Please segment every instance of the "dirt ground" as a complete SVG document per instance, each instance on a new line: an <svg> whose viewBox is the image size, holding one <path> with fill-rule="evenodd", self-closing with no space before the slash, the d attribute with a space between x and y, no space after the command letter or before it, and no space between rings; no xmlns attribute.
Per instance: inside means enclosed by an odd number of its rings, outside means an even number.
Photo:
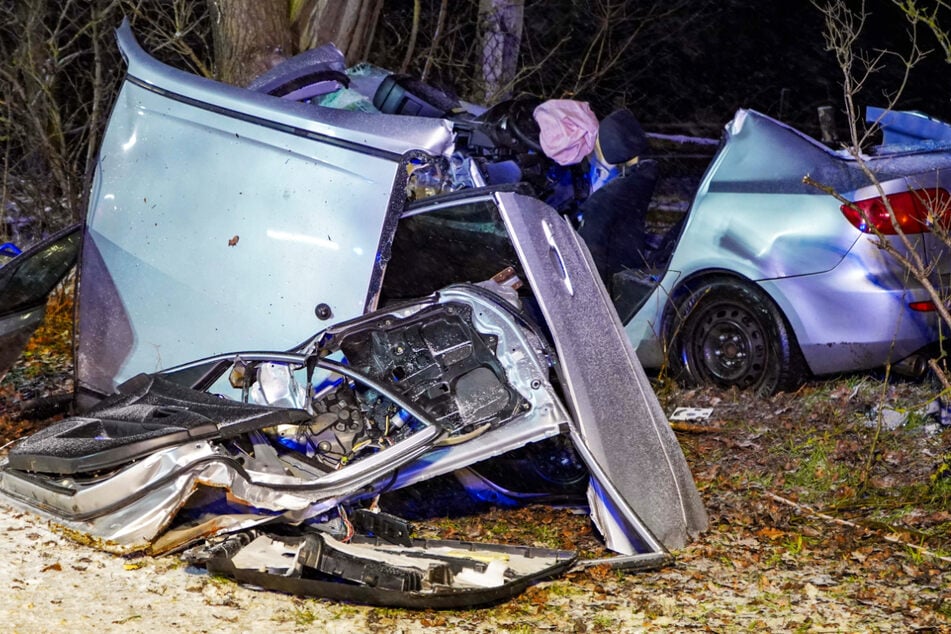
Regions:
<svg viewBox="0 0 951 634"><path fill-rule="evenodd" d="M538 584L519 597L488 609L438 612L373 608L259 591L210 576L173 558L117 557L72 542L38 517L0 506L0 620L10 632L86 631L161 632L492 632L781 631L804 632L951 632L951 432L926 411L938 388L928 383L885 382L871 374L809 383L797 392L767 398L710 389L686 390L658 382L657 389L667 412L681 406L713 409L710 419L682 425L677 433L711 518L710 530L676 555L675 563L661 570L632 574L596 568ZM586 516L575 509L538 506L508 510L473 505L470 513L435 513L416 522L418 535L575 549L585 557L606 555ZM47 423L38 409L26 420L18 413L29 400L69 390L69 361L53 350L57 334L41 331L21 362L0 385L0 447Z"/></svg>

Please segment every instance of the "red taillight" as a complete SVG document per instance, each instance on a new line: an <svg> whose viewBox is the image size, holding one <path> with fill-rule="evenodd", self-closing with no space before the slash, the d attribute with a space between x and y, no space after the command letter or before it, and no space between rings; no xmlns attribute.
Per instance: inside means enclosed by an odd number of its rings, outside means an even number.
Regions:
<svg viewBox="0 0 951 634"><path fill-rule="evenodd" d="M933 301L918 301L909 303L909 308L914 311L919 312L933 312L937 310L936 306Z"/></svg>
<svg viewBox="0 0 951 634"><path fill-rule="evenodd" d="M907 234L930 232L932 224L939 223L947 227L951 208L951 194L944 189L936 188L914 190L887 195L900 230ZM877 197L856 201L851 205L845 204L841 206L841 211L853 226L866 233L897 234L885 203L881 197Z"/></svg>

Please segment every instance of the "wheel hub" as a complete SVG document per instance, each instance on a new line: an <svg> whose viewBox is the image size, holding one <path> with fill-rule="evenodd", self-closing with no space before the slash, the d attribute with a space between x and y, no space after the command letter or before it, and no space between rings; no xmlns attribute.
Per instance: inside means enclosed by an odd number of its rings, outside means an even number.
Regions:
<svg viewBox="0 0 951 634"><path fill-rule="evenodd" d="M699 321L695 339L697 357L702 363L702 371L717 382L748 387L757 381L763 368L766 354L762 329L757 319L745 308L735 305L721 305L710 307Z"/></svg>

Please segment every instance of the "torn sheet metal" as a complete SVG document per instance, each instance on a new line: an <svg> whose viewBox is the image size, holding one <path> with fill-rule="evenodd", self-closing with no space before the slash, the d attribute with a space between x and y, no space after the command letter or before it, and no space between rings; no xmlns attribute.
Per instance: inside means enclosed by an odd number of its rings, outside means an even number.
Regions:
<svg viewBox="0 0 951 634"><path fill-rule="evenodd" d="M287 522L305 522L333 510L349 498L358 500L382 488L406 485L459 469L561 432L567 416L546 378L544 348L536 334L516 323L501 302L478 288L459 286L440 295L343 324L308 344L311 354L252 352L201 360L194 368L212 367L223 376L232 365L247 373L240 388L248 398L256 394L254 376L271 387L280 375L290 382L296 372L275 372L275 365L339 377L321 390L307 411L229 400L177 384L194 369L190 365L160 375L141 375L123 385L119 392L82 416L57 423L15 445L0 473L0 490L23 505L33 506L75 530L124 551L148 547L202 489L223 491L232 506L280 515ZM325 354L346 351L348 364L331 360Z"/></svg>
<svg viewBox="0 0 951 634"><path fill-rule="evenodd" d="M510 596L538 579L565 569L575 558L571 553L497 547L465 547L474 552L414 551L406 545L410 527L382 514L368 517L360 502L384 490L430 479L565 433L591 476L593 517L612 548L629 555L609 565L643 567L668 560L666 549L625 498L641 494L618 489L612 464L588 446L589 431L573 423L548 375L553 352L536 331L506 300L474 285L455 285L435 295L337 325L303 344L300 352L250 352L212 357L161 374L137 376L85 415L61 421L15 445L0 469L0 492L22 508L31 509L112 552L171 552L204 540L216 545L224 536L256 534L237 559L209 557L209 568L267 587L407 607L469 606ZM396 539L396 547L353 545L355 529ZM277 407L245 401L254 400L299 403L301 407ZM491 553L504 553L505 562L485 563ZM432 557L422 572L412 564ZM222 398L230 388L238 399ZM213 393L186 387L200 384Z"/></svg>

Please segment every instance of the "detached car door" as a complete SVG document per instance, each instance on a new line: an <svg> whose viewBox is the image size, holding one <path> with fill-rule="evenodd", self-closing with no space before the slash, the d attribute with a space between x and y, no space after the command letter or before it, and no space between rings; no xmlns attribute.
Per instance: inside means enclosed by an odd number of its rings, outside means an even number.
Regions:
<svg viewBox="0 0 951 634"><path fill-rule="evenodd" d="M372 305L384 262L378 253L381 244L388 244L403 202L403 156L415 149L439 155L452 145L448 123L441 120L332 110L281 99L198 77L162 64L143 51L125 23L117 35L129 69L105 133L92 189L82 258L76 371L80 405L105 394L135 373L160 370L198 357L239 349L292 347L323 326L321 320L340 320L358 316Z"/></svg>
<svg viewBox="0 0 951 634"><path fill-rule="evenodd" d="M16 361L33 332L44 319L47 297L52 290L66 275L74 264L79 250L80 226L76 225L60 231L14 258L0 268L0 380Z"/></svg>
<svg viewBox="0 0 951 634"><path fill-rule="evenodd" d="M572 443L593 478L589 496L594 518L611 549L625 554L662 552L663 548L679 548L707 526L706 515L680 447L605 291L585 245L566 220L538 199L511 191L473 190L463 198L429 199L407 211L395 238L382 296L395 303L459 282L484 280L508 266L527 287L519 291L521 314L542 324L554 348L550 363L569 414L567 424ZM544 437L545 426L534 423L535 437L509 435L517 429L512 424L485 434L496 443L484 459ZM400 472L401 484L419 481L412 468ZM521 385L527 393L541 386ZM507 352L514 359L517 349Z"/></svg>

